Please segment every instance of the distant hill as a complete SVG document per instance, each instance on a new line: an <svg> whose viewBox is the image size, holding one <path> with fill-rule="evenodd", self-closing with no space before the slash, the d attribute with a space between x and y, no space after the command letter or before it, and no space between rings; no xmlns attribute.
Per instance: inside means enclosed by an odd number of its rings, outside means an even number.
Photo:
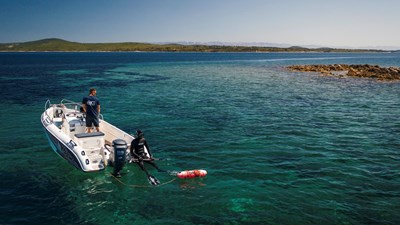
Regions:
<svg viewBox="0 0 400 225"><path fill-rule="evenodd" d="M296 46L287 48L281 47L269 47L261 46L263 47L251 46L232 46L210 45L202 45L162 44L139 43L135 42L109 43L86 43L72 42L56 38L46 39L35 41L16 43L6 43L0 44L0 51L5 52L100 52L104 51L119 52L129 52L138 51L159 52L157 51L166 52L386 52L382 50L356 49L347 49L321 48L315 49Z"/></svg>

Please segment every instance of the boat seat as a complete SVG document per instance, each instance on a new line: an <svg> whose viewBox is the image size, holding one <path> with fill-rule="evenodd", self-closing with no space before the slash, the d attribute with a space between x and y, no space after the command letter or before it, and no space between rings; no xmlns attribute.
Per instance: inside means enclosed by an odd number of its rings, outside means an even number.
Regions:
<svg viewBox="0 0 400 225"><path fill-rule="evenodd" d="M100 152L100 150L104 145L104 138L105 134L102 132L93 132L91 133L80 133L73 135L75 136L74 139L76 143L82 147L85 151L90 150L96 149L96 151Z"/></svg>
<svg viewBox="0 0 400 225"><path fill-rule="evenodd" d="M89 133L81 133L75 134L75 137L80 138L94 137L98 136L102 136L106 135L102 132L93 132Z"/></svg>

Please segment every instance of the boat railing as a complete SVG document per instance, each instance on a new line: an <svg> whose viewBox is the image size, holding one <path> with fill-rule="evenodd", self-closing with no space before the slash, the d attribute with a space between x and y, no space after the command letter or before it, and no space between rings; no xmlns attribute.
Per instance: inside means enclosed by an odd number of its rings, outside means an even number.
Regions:
<svg viewBox="0 0 400 225"><path fill-rule="evenodd" d="M77 112L81 112L80 108L82 104L75 102L72 101L67 99L62 99L60 104L66 107L67 108L75 110ZM99 114L99 119L103 120L103 115L101 114Z"/></svg>
<svg viewBox="0 0 400 225"><path fill-rule="evenodd" d="M51 103L49 99L45 102L44 110L45 114L49 117L50 117L47 113L47 109L50 107Z"/></svg>
<svg viewBox="0 0 400 225"><path fill-rule="evenodd" d="M62 99L60 103L61 105L67 107L65 108L76 110L74 111L78 112L80 111L79 109L81 106L81 104L72 101L67 99Z"/></svg>
<svg viewBox="0 0 400 225"><path fill-rule="evenodd" d="M45 112L48 108L49 106L50 108L51 103L49 99L45 102L44 110L45 108Z"/></svg>
<svg viewBox="0 0 400 225"><path fill-rule="evenodd" d="M70 100L64 99L62 99L59 106L64 107L75 110L77 113L82 111L80 109L81 105L80 103L74 102ZM52 106L52 105L49 99L45 102L44 110L45 114L46 115L50 118L53 118L49 116L47 112L47 109ZM101 114L99 114L99 119L104 120L103 115Z"/></svg>

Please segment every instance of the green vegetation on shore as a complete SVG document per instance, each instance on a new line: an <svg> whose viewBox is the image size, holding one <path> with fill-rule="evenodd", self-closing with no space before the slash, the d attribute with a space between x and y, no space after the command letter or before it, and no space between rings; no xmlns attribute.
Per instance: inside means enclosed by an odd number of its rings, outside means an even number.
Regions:
<svg viewBox="0 0 400 225"><path fill-rule="evenodd" d="M35 41L19 43L8 43L0 44L0 51L5 52L65 52L100 52L104 51L117 52L131 52L136 51L159 52L386 52L382 50L356 49L346 49L324 48L320 48L312 49L295 46L287 48L273 47L229 46L207 45L191 45L169 44L156 44L131 42L115 43L86 43L72 42L60 39L46 39Z"/></svg>

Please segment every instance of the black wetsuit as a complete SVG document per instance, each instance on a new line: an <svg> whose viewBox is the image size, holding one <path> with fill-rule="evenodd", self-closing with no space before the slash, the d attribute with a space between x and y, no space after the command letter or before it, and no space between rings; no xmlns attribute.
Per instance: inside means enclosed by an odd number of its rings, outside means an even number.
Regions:
<svg viewBox="0 0 400 225"><path fill-rule="evenodd" d="M142 137L143 138L136 138L131 142L130 151L132 158L137 159L138 159L138 163L141 168L141 169L145 171L147 175L149 175L147 171L144 166L143 159L152 159L152 156L146 140ZM157 169L159 171L164 171L160 169L159 169L157 165L152 161L144 161L147 163L151 165ZM146 153L144 147L146 147L148 154L148 156Z"/></svg>
<svg viewBox="0 0 400 225"><path fill-rule="evenodd" d="M148 158L149 158L146 153L144 148L146 147L150 157L151 159L151 155L150 150L146 141L145 138L135 138L131 143L130 152L132 157L140 159L141 158L145 159Z"/></svg>

